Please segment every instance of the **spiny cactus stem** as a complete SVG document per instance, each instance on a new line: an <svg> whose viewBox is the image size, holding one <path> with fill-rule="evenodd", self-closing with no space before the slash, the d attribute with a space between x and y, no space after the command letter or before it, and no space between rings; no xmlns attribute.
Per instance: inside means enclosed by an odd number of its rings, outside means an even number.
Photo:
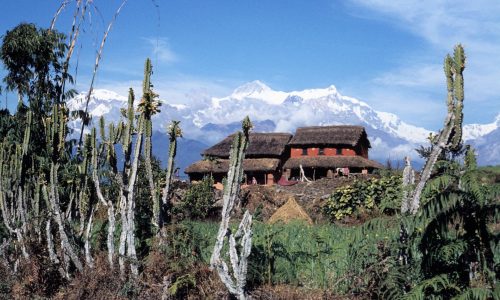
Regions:
<svg viewBox="0 0 500 300"><path fill-rule="evenodd" d="M231 149L230 156L230 165L227 178L227 182L224 188L222 217L216 241L210 262L211 267L216 269L221 280L232 294L241 299L247 299L247 295L245 290L246 284L248 257L250 255L252 232L251 228L252 222L252 217L247 210L244 216L235 235L233 235L229 229L229 220L234 206L237 201L243 174L243 161L248 144L249 134L252 124L247 116L242 123L243 133L239 132L235 135ZM221 253L226 236L228 238L229 252L233 275L231 277L228 266L221 257ZM236 244L236 238L239 238L240 246L239 256Z"/></svg>
<svg viewBox="0 0 500 300"><path fill-rule="evenodd" d="M177 149L177 138L182 136L181 130L179 126L180 121L172 121L170 125L168 130L169 138L169 155L167 165L167 170L165 186L163 190L162 197L162 202L158 204L158 223L161 228L166 220L166 216L168 208L168 197L169 197L174 169L174 163L176 155Z"/></svg>
<svg viewBox="0 0 500 300"><path fill-rule="evenodd" d="M115 225L115 214L114 205L111 200L106 201L101 189L100 184L98 173L99 165L99 161L98 159L100 155L97 144L96 137L96 130L97 129L93 128L90 135L91 143L91 152L92 178L98 199L103 205L107 207L108 223L107 243L108 257L108 262L111 268L113 268L114 262L114 257L115 247L114 243ZM108 143L109 151L115 147L105 140L105 133L102 133L103 142L104 144ZM104 147L100 148L103 152ZM104 120L101 121L104 123Z"/></svg>
<svg viewBox="0 0 500 300"><path fill-rule="evenodd" d="M425 165L421 174L421 178L413 193L410 208L410 213L416 214L420 205L420 198L425 185L429 179L438 158L443 150L458 151L461 146L462 137L463 105L463 72L465 65L465 57L463 48L460 44L455 47L453 60L450 56L446 56L444 69L447 80L448 100L447 98L448 111L443 128L439 134L435 145L432 149L431 153L427 159Z"/></svg>
<svg viewBox="0 0 500 300"><path fill-rule="evenodd" d="M63 257L65 256L69 257L78 271L82 271L83 267L73 247L69 242L68 237L64 228L63 220L59 204L58 186L59 186L57 178L58 165L51 163L50 180L50 194L49 198L54 219L58 225L58 229L61 242L61 247L63 251Z"/></svg>

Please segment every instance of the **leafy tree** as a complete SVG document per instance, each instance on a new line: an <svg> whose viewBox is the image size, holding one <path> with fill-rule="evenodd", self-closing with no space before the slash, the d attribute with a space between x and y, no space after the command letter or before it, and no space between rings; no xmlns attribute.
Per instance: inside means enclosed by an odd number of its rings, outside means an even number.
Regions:
<svg viewBox="0 0 500 300"><path fill-rule="evenodd" d="M33 163L36 168L46 165L45 161L51 151L44 146L48 143L47 118L54 114L54 105L62 103L66 97L72 97L76 91L70 90L64 95L62 88L64 80L72 81L72 76L64 74L63 61L68 47L65 41L65 35L54 30L39 28L35 24L21 23L4 35L0 51L0 57L7 72L4 81L8 90L16 91L18 95L18 105L15 120L17 125L15 134L18 138L17 142L21 142L25 129L30 128L30 136L28 148L33 155ZM31 112L31 118L26 118L27 112ZM63 132L67 133L67 128L63 128ZM61 136L59 140L66 139ZM26 105L24 99L28 100ZM69 113L66 111L66 118Z"/></svg>
<svg viewBox="0 0 500 300"><path fill-rule="evenodd" d="M17 91L20 103L22 100L22 96L27 96L31 107L33 110L47 113L51 111L52 103L64 100L60 98L62 93L63 67L63 59L68 47L65 41L65 35L54 30L42 29L33 24L25 23L21 23L13 29L5 33L1 49L0 56L8 73L4 79L7 89L13 91ZM71 76L65 74L64 77L72 80Z"/></svg>

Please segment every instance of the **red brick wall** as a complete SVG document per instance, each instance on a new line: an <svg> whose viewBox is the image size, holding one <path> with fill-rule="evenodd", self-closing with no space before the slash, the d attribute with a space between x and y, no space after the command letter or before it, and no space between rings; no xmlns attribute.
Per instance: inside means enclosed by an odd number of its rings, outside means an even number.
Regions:
<svg viewBox="0 0 500 300"><path fill-rule="evenodd" d="M356 156L356 154L355 150L351 149L343 148L342 151L342 155L345 156Z"/></svg>
<svg viewBox="0 0 500 300"><path fill-rule="evenodd" d="M324 148L324 155L327 156L333 156L337 155L336 152L337 151L336 148Z"/></svg>
<svg viewBox="0 0 500 300"><path fill-rule="evenodd" d="M292 148L291 151L291 157L298 157L302 156L302 149L300 148Z"/></svg>
<svg viewBox="0 0 500 300"><path fill-rule="evenodd" d="M319 152L318 148L308 148L308 156L313 156L311 157L318 156L318 152Z"/></svg>
<svg viewBox="0 0 500 300"><path fill-rule="evenodd" d="M358 150L359 154L358 153L357 155L355 150L350 148L342 148L342 154L340 155L349 156L353 156L360 155L364 157L367 157L367 150L364 154L363 152L363 148ZM337 150L338 149L329 147L327 148L323 148L324 150L323 149L324 156L336 156L337 154ZM291 157L302 157L303 152L302 148L292 148L291 151ZM308 148L307 155L308 156L312 156L312 157L320 155L319 154L319 148L317 147L311 147L313 148Z"/></svg>

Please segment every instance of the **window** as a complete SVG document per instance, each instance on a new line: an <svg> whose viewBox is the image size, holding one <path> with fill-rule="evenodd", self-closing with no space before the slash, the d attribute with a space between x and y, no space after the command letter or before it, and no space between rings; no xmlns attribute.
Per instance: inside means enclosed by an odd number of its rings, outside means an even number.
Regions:
<svg viewBox="0 0 500 300"><path fill-rule="evenodd" d="M324 155L324 148L319 148L318 151L318 155Z"/></svg>
<svg viewBox="0 0 500 300"><path fill-rule="evenodd" d="M303 156L308 155L308 150L307 152L308 149L307 148L303 148L302 150L302 154Z"/></svg>
<svg viewBox="0 0 500 300"><path fill-rule="evenodd" d="M342 148L337 148L336 151L336 155L342 155Z"/></svg>

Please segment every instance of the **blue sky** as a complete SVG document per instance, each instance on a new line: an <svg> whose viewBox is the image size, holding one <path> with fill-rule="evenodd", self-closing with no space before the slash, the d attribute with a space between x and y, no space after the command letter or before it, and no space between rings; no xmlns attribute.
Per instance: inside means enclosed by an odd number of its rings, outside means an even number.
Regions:
<svg viewBox="0 0 500 300"><path fill-rule="evenodd" d="M409 123L435 130L440 128L444 117L445 83L442 68L443 57L459 42L463 43L467 54L465 123L489 123L500 111L500 0L450 1L318 0L314 1L300 0L235 1L227 0L129 0L114 24L105 47L95 87L110 89L125 95L129 86L140 87L144 59L149 56L153 59L155 88L162 98L174 103L189 102L193 97L210 96L225 96L242 83L259 79L274 89L286 91L325 87L334 84L341 93L363 100L377 110L393 112ZM121 1L115 0L94 0L94 8L90 9L84 31L73 60L73 69L78 61L77 88L84 90L89 84L95 53L104 31ZM4 1L0 15L0 34L22 22L33 22L40 26L48 26L61 1L18 0ZM58 19L57 29L68 34L75 5L69 5ZM1 106L5 106L5 92L1 97ZM15 96L7 95L13 105Z"/></svg>

